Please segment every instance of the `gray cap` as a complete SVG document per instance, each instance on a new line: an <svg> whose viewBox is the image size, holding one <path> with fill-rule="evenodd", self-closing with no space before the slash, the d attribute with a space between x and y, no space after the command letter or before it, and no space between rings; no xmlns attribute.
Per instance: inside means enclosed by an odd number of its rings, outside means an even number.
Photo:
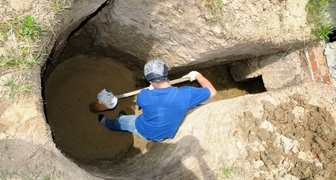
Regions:
<svg viewBox="0 0 336 180"><path fill-rule="evenodd" d="M146 78L147 81L151 81L158 82L168 80L168 69L165 63L161 60L154 59L146 63L144 67L144 74Z"/></svg>

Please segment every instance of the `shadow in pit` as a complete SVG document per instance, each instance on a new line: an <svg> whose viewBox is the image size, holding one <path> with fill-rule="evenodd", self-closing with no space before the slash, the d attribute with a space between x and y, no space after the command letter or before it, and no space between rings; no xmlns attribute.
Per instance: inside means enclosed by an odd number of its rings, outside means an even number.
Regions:
<svg viewBox="0 0 336 180"><path fill-rule="evenodd" d="M160 149L164 150L165 149L171 149L171 152L165 152L166 155L169 156L167 159L162 161L163 162L169 160L165 166L159 169L157 172L161 172L164 174L159 174L152 176L155 178L161 179L165 177L165 174L175 175L171 178L184 179L207 179L211 180L212 179L216 179L214 172L210 168L204 158L206 151L201 147L198 139L190 135L188 135L183 137L178 141L174 144L152 143L149 151L157 152L158 154L162 154L157 150L159 149L151 150L157 146L160 146ZM194 167L193 171L190 170L190 167ZM172 154L172 156L168 155Z"/></svg>
<svg viewBox="0 0 336 180"><path fill-rule="evenodd" d="M192 136L188 135L175 142L174 140L168 140L161 142L149 142L147 146L147 152L142 154L135 154L131 149L128 153L133 155L129 157L125 158L126 156L118 158L114 160L114 166L104 170L95 170L94 176L95 175L105 179L128 179L130 180L135 179L139 180L156 179L164 180L167 179L181 179L188 180L207 179L212 180L217 178L215 174L208 165L204 157L207 153L201 146L199 140ZM139 149L133 149L136 151Z"/></svg>

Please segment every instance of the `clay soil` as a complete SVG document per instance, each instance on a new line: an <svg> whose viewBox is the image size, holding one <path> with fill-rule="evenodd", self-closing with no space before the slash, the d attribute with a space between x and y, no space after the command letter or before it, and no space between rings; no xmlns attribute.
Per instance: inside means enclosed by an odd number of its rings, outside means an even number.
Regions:
<svg viewBox="0 0 336 180"><path fill-rule="evenodd" d="M277 135L260 127L263 120L255 118L254 123L242 123L241 126L246 132L245 136L249 142L266 142L268 145L264 152L256 152L251 149L248 150L249 154L247 158L250 162L259 161L264 163L263 169L265 170L273 168L284 168L281 166L286 166L287 159L292 162L295 166L288 172L292 175L301 179L336 179L336 162L335 158L336 154L336 150L335 145L336 141L335 120L327 110L320 107L309 105L307 101L301 98L299 94L295 94L289 98L291 98L291 102L282 103L278 106L273 106L269 101L264 101L263 104L265 111L262 117L262 119L268 119L274 126L283 137L282 142L279 142ZM312 162L306 162L302 161L305 157L301 156L299 151L312 152L311 156L317 158L319 162L312 160ZM285 137L290 138L292 142L290 144L287 148L282 149L278 147L278 143L287 143L286 142ZM254 117L247 111L242 118L244 122L248 122L247 120ZM300 115L292 111L304 111L304 113ZM266 175L255 179L267 179ZM300 142L300 146L296 147L295 141ZM286 159L282 159L284 155ZM301 109L298 109L298 105Z"/></svg>

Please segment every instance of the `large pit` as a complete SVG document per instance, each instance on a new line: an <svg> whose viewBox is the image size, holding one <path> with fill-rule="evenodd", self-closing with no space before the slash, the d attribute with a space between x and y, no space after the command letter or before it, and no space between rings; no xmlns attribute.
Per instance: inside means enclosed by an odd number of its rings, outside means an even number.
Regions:
<svg viewBox="0 0 336 180"><path fill-rule="evenodd" d="M286 172L288 176L293 176L302 178L331 177L335 174L333 157L335 152L335 129L327 128L336 126L332 116L329 111L309 104L307 98L294 93L290 96L279 94L267 97L259 96L254 99L249 95L266 92L262 76L254 77L247 81L235 82L231 74L231 63L257 57L251 53L235 55L239 48L232 48L224 63L217 60L218 52L208 53L207 58L214 60L210 62L197 61L193 64L176 62L170 64L170 80L176 79L186 74L191 70L197 70L210 80L218 91L218 96L209 103L214 103L214 112L208 109L201 112L194 108L190 113L196 111L196 115L190 115L197 123L204 123L199 126L187 121L183 128L184 135L177 140L166 143L149 142L129 133L109 131L98 123L97 114L90 111L89 105L97 100L97 93L104 89L112 92L116 95L143 88L148 85L143 76L143 65L150 59L147 53L138 56L131 52L135 48L150 53L152 46L140 44L143 34L132 33L128 42L115 40L114 46L96 46L104 29L94 29L96 21L90 22L91 18L100 15L100 11L109 12L103 4L99 9L72 31L66 41L66 45L60 49L55 47L42 73L43 92L46 119L51 129L54 143L63 154L91 174L106 179L169 179L173 178L192 179L214 179L221 177L214 170L227 163L246 168L243 174L245 178L252 174L247 171L260 168L259 179L270 177L282 177L272 172ZM129 114L141 113L135 103L135 96L124 99L120 99L115 109L102 112L106 116L114 118L120 110L125 110ZM304 151L306 159L298 158L294 151L286 152L286 144L277 141L284 140L284 136L294 139L288 143L295 148L301 137L305 135L309 140L302 146ZM228 99L226 109L222 109L223 114L218 114L221 105L215 101ZM271 130L261 127L266 120L276 127ZM249 51L259 51L268 45L262 44ZM265 55L280 51L275 49L280 45L275 45ZM200 86L196 83L185 82L173 86L191 85ZM116 27L119 33L123 32L124 24ZM317 127L321 124L325 125L326 133ZM211 119L216 125L201 121ZM313 150L316 154L310 155L310 146L314 146ZM302 125L297 122L305 122L313 126ZM320 162L327 164L326 168L321 168ZM319 123L315 123L310 120L319 118ZM238 112L234 115L226 117L231 112ZM295 134L287 129L296 129ZM328 158L315 158L315 156L323 156ZM272 60L264 64L273 64ZM235 100L233 98L249 96ZM288 102L281 104L279 100ZM318 165L306 163L310 161ZM281 54L280 59L287 55ZM313 174L306 171L307 167ZM212 130L205 130L211 126ZM263 106L260 110L260 101ZM207 157L213 161L209 162ZM224 136L219 138L214 136Z"/></svg>
<svg viewBox="0 0 336 180"><path fill-rule="evenodd" d="M101 51L91 51L86 44L96 42L89 34L86 20L81 26L72 32L64 49L60 52L53 52L50 57L55 63L52 65L47 65L43 73L43 91L45 103L45 110L47 121L51 128L54 142L63 154L90 172L94 167L108 169L122 169L122 162L125 162L130 157L147 151L148 141L142 139L129 133L121 132L113 132L108 130L99 124L97 118L97 113L92 113L89 109L90 104L97 101L97 93L104 89L112 92L116 95L121 94L146 87L148 85L143 76L143 66L147 60L132 56L125 51L116 50L112 50L105 54ZM190 67L186 65L178 68L171 68L169 80L180 78L191 70L197 70L210 80L218 91L218 96L211 102L223 99L227 99L266 91L261 76L242 82L235 82L230 73L230 64L217 64L212 66L206 65L206 68L203 63ZM120 99L117 106L113 110L109 110L101 113L111 118L115 118L120 110L124 110L129 114L135 114L140 113L135 104L135 96L127 98ZM184 82L173 86L181 86L185 85L200 86L196 83ZM166 145L158 143L154 147L162 150ZM154 158L161 154L153 153L147 156ZM117 58L110 54L119 54ZM59 56L53 58L53 54L58 54Z"/></svg>
<svg viewBox="0 0 336 180"><path fill-rule="evenodd" d="M143 153L146 149L148 142L137 137L129 133L121 132L113 132L108 130L99 124L97 118L98 113L92 113L89 108L90 103L97 101L97 93L104 89L112 92L116 95L136 90L148 86L142 75L141 66L130 70L128 62L120 62L110 57L100 58L83 54L61 60L61 62L44 81L44 96L46 103L45 105L47 121L51 128L55 144L65 155L81 165L101 166L103 162L110 162L109 168L114 168L120 164L112 162L126 161L130 153ZM261 77L256 78L249 81L239 83L234 81L231 76L229 70L229 66L225 64L207 68L197 67L194 69L200 72L211 81L219 92L217 96L213 101L232 98L265 91ZM120 99L117 106L113 110L109 110L101 113L111 118L115 118L120 110L124 110L129 114L139 113L138 107L135 104L135 96L127 98ZM181 77L190 71L178 70L181 72L169 75L171 80ZM181 86L185 85L200 86L196 83L185 82L173 86ZM81 40L70 40L68 44L75 43L81 44ZM158 154L152 154L153 158ZM144 65L145 61L139 63Z"/></svg>
<svg viewBox="0 0 336 180"><path fill-rule="evenodd" d="M30 55L23 59L37 64L31 68L25 69L1 65L0 90L1 94L0 109L0 179L75 179L92 180L111 179L115 180L182 179L186 180L205 179L213 180L232 179L246 180L283 179L297 180L302 179L313 180L336 179L336 114L335 107L336 103L335 78L335 61L329 61L335 54L335 36L330 36L331 43L313 44L310 33L312 28L307 23L306 0L288 1L261 0L255 1L221 1L224 9L214 12L208 1L199 0L189 1L104 0L28 1L5 0L2 4L2 25L21 25L18 20L30 14L43 30L35 43L21 43L22 35L16 36L16 29L9 28L10 35L1 39L0 55L13 55L30 49L33 56L37 58L30 59ZM145 62L154 58L163 59L170 68L170 80L176 79L192 70L197 70L213 82L219 93L215 99L189 111L174 139L161 142L148 142L128 133L109 131L97 123L97 113L90 112L89 105L96 100L97 93L104 89L120 94L148 86L143 77L142 69ZM113 119L121 108L130 113L140 113L134 102L136 96L120 99L116 109L102 112ZM335 14L331 7L329 12L335 25ZM175 86L187 85L198 86L198 84L189 82ZM23 58L14 58L20 63Z"/></svg>

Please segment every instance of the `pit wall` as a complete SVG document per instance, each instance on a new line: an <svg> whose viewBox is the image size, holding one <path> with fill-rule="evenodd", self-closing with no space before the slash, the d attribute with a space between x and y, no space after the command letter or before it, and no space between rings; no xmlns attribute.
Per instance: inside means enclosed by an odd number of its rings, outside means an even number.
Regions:
<svg viewBox="0 0 336 180"><path fill-rule="evenodd" d="M227 63L256 56L273 54L291 49L300 48L311 41L310 28L306 24L306 13L304 9L307 0L302 0L294 2L261 0L251 3L241 1L223 2L224 7L221 15L226 18L216 20L207 4L203 1L170 1L149 3L143 0L132 0L128 1L112 1L99 11L99 13L90 19L80 32L85 40L93 38L93 44L84 43L79 45L86 47L90 54L102 52L110 57L114 56L115 51L122 50L132 56L144 61L156 58L163 59L169 68L188 66L196 66L200 64L204 66L210 66L221 63ZM283 15L287 17L282 19L278 17ZM86 48L79 48L78 52Z"/></svg>
<svg viewBox="0 0 336 180"><path fill-rule="evenodd" d="M292 50L275 54L276 55L256 57L242 61L235 61L230 66L230 71L235 81L239 82L261 76L265 87L269 91L280 89L309 82L320 82L329 84L336 86L336 55L335 49L336 43L329 43L327 44L321 43L317 45L306 49Z"/></svg>

